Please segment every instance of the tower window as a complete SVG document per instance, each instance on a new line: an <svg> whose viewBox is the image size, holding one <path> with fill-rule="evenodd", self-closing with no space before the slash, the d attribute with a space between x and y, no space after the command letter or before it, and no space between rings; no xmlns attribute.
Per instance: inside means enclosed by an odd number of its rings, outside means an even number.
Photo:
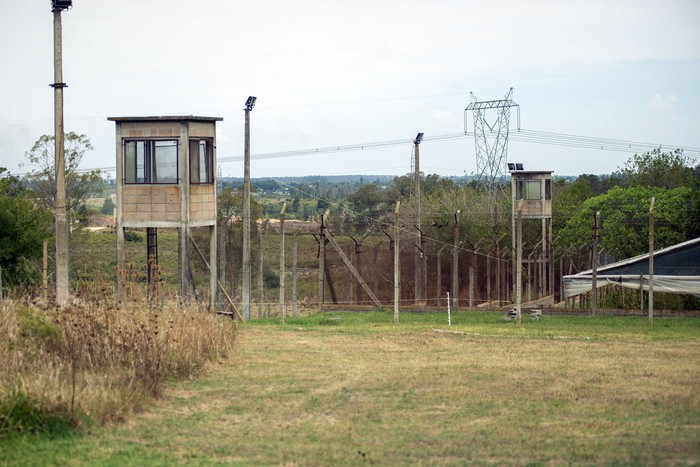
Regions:
<svg viewBox="0 0 700 467"><path fill-rule="evenodd" d="M124 183L129 184L174 184L178 182L178 140L126 140L124 151Z"/></svg>
<svg viewBox="0 0 700 467"><path fill-rule="evenodd" d="M190 173L190 184L210 184L214 182L213 159L213 146L212 141L207 139L195 140L191 139L189 143Z"/></svg>

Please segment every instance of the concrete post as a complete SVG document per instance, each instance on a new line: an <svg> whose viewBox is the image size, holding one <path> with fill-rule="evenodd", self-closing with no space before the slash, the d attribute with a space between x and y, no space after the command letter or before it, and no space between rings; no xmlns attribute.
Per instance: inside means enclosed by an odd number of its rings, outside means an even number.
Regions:
<svg viewBox="0 0 700 467"><path fill-rule="evenodd" d="M54 90L55 148L55 174L56 186L55 209L56 253L55 259L56 267L56 301L59 306L63 307L68 304L70 291L69 286L68 232L65 179L64 134L63 121L63 90L64 86L62 72L62 36L61 11L56 9L53 13L54 27L54 82L53 86Z"/></svg>

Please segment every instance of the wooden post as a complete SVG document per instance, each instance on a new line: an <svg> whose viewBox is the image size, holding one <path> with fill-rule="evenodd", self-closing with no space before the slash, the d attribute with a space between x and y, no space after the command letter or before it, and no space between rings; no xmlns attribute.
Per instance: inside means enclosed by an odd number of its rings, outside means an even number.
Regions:
<svg viewBox="0 0 700 467"><path fill-rule="evenodd" d="M457 210L454 215L453 237L452 256L451 292L452 308L456 312L459 304L459 283L458 272L459 250L459 220L460 210Z"/></svg>
<svg viewBox="0 0 700 467"><path fill-rule="evenodd" d="M279 293L280 311L282 324L284 324L286 315L285 298L285 238L284 223L287 206L286 202L285 202L280 212L280 263L280 288Z"/></svg>
<svg viewBox="0 0 700 467"><path fill-rule="evenodd" d="M398 323L399 321L400 283L400 266L399 261L400 257L399 252L399 238L400 232L399 219L400 201L397 201L394 216L394 262L394 291L393 295L394 303L394 323Z"/></svg>
<svg viewBox="0 0 700 467"><path fill-rule="evenodd" d="M649 308L648 313L648 317L649 325L653 325L653 316L654 304L653 300L654 284L654 215L655 197L652 197L650 205L649 228L649 281L648 304Z"/></svg>
<svg viewBox="0 0 700 467"><path fill-rule="evenodd" d="M596 314L598 310L597 270L598 268L598 247L599 233L600 211L597 211L594 216L593 248L592 255L592 279L591 302L591 310L592 316Z"/></svg>

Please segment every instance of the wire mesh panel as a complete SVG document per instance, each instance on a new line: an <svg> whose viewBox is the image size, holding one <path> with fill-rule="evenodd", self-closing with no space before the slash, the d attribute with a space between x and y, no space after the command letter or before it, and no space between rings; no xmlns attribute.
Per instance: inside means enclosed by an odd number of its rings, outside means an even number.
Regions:
<svg viewBox="0 0 700 467"><path fill-rule="evenodd" d="M323 239L319 234L300 232L285 233L285 251L281 250L281 233L275 228L262 224L257 231L257 242L253 242L252 311L258 318L279 316L284 308L294 314L333 309L390 308L393 304L395 239L385 232L368 234L359 243L354 236L329 231ZM433 310L446 308L449 294L452 309L506 311L514 307L513 261L511 251L492 248L486 240L477 248L467 248L463 243L455 248L436 239L426 238L422 255L416 255L412 234L404 232L399 235L399 301L401 308ZM552 248L551 256L536 245L525 245L523 254L521 292L523 309L544 309L551 313L591 313L591 288L576 294L564 291L565 278L591 269L591 255L587 248L571 249ZM629 277L622 283L605 276L598 287L598 304L600 313L644 314L648 304L649 286L643 274L637 281L639 288L631 287ZM240 253L230 241L223 240L228 258L220 262L219 281L238 306L240 302L242 281ZM690 281L684 293L678 293L657 281L656 307L659 312L677 310L698 310L698 290L692 289L696 282ZM205 277L206 269L202 259L193 256L195 295L202 301L207 293ZM425 300L416 301L416 257L425 264ZM281 261L284 265L284 304L280 303ZM237 237L224 224L222 236ZM202 237L198 242L208 245L208 239Z"/></svg>

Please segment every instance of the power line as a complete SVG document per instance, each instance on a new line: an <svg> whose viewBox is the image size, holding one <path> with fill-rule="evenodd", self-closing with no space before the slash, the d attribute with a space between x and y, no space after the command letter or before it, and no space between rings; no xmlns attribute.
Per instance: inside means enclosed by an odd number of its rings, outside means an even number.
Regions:
<svg viewBox="0 0 700 467"><path fill-rule="evenodd" d="M669 150L682 149L685 155L693 159L700 159L700 147L685 146L595 137L534 130L521 129L510 134L511 140L526 143L559 146L604 151L629 152L644 152L657 148ZM260 160L275 159L368 150L413 144L410 138L383 141L283 151L253 154L250 160ZM424 137L423 142L437 142L470 138L474 134L462 132ZM243 161L243 155L238 156L226 156L217 158L217 163L226 163ZM114 172L117 167L112 167L89 168L79 169L79 172L88 172L94 170L101 170L107 172Z"/></svg>

